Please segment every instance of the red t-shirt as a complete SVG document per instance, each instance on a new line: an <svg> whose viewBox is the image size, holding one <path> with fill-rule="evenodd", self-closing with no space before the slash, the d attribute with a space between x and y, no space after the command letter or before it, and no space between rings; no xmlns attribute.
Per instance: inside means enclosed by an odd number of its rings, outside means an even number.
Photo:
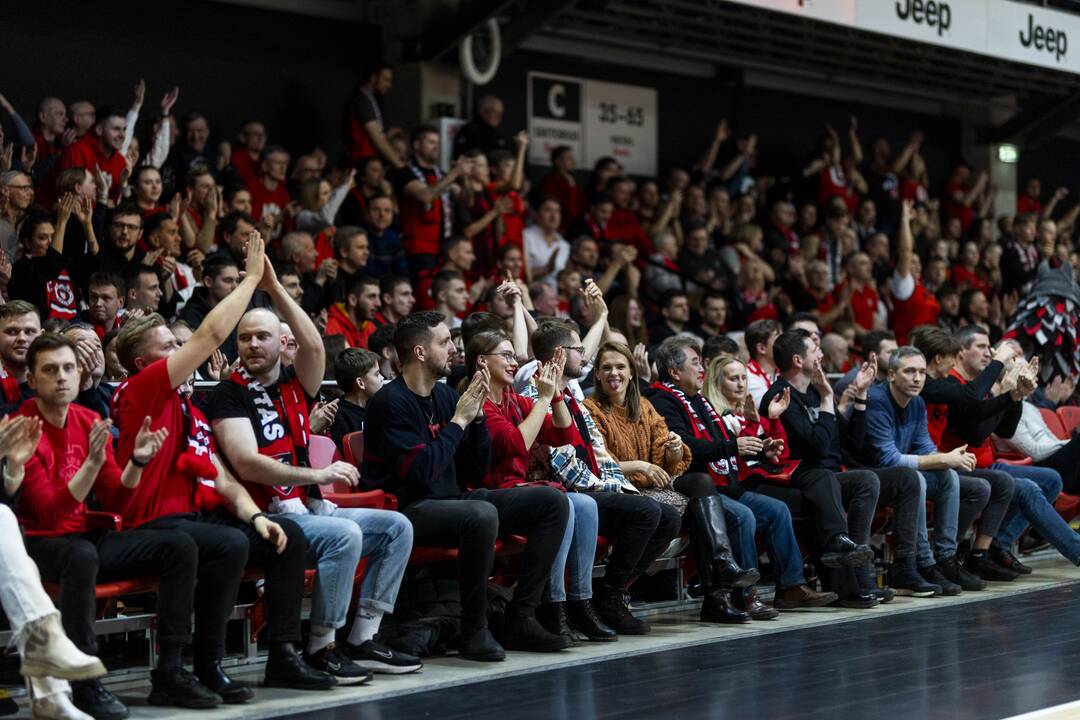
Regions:
<svg viewBox="0 0 1080 720"><path fill-rule="evenodd" d="M95 422L101 419L100 415L84 407L72 404L68 410L65 426L59 429L43 418L43 433L36 450L27 463L18 511L28 534L53 536L86 532L86 502L77 500L68 489L68 484L81 467L87 456L89 445L89 434ZM106 459L95 481L95 489L107 495L120 486L121 470L115 460L111 442L105 442ZM23 403L15 414L31 418L42 418L35 399L29 399Z"/></svg>
<svg viewBox="0 0 1080 720"><path fill-rule="evenodd" d="M122 515L126 525L136 526L165 515L194 512L208 507L201 500L200 483L190 474L180 469L180 457L188 451L192 425L196 433L210 433L209 425L194 406L187 402L190 419L184 416L185 403L170 382L166 358L152 363L119 386L113 398L112 418L121 432L117 456L118 462L126 465L132 454L136 436L146 415L152 418L150 431L167 428L168 434L160 450L143 470L140 484L132 490L120 488L111 500L102 500L107 508Z"/></svg>
<svg viewBox="0 0 1080 720"><path fill-rule="evenodd" d="M980 277L976 271L969 270L961 264L957 264L952 267L951 277L953 284L959 289L963 289L969 287L979 290L990 296L993 290L992 286Z"/></svg>
<svg viewBox="0 0 1080 720"><path fill-rule="evenodd" d="M900 190L900 195L902 199L909 200L919 203L926 203L929 199L929 194L926 187L912 180L906 178L901 181Z"/></svg>
<svg viewBox="0 0 1080 720"><path fill-rule="evenodd" d="M538 192L538 197L551 196L557 198L561 206L561 217L560 230L565 232L571 223L586 212L589 204L584 190L577 184L573 184L559 172L553 171L544 177L540 182Z"/></svg>
<svg viewBox="0 0 1080 720"><path fill-rule="evenodd" d="M1039 198L1033 198L1025 193L1017 197L1017 214L1028 213L1034 213L1038 214L1042 212L1043 207Z"/></svg>
<svg viewBox="0 0 1080 720"><path fill-rule="evenodd" d="M490 399L485 400L483 409L485 421L491 438L491 465L482 482L485 486L496 489L510 487L524 483L531 448L525 446L519 427L532 410L535 402L531 399L506 390L501 405L497 405ZM540 431L534 443L555 447L573 444L576 428L573 424L565 428L554 427L552 414L546 414Z"/></svg>
<svg viewBox="0 0 1080 720"><path fill-rule="evenodd" d="M873 328L874 316L878 309L879 299L877 291L869 284L862 289L851 293L850 303L853 311L855 321L865 329L869 330ZM834 292L835 302L839 301L844 291L844 284L840 284Z"/></svg>
<svg viewBox="0 0 1080 720"><path fill-rule="evenodd" d="M911 296L905 300L893 299L892 328L899 345L907 345L910 331L921 325L936 325L940 311L940 305L936 297L919 282Z"/></svg>
<svg viewBox="0 0 1080 720"><path fill-rule="evenodd" d="M848 181L841 167L837 165L831 165L820 174L819 199L819 205L826 206L833 197L839 196L844 200L849 212L853 214L857 211L859 202L858 196Z"/></svg>
<svg viewBox="0 0 1080 720"><path fill-rule="evenodd" d="M420 180L409 166L392 172L391 179L398 196L403 246L407 254L439 255L441 243L446 233L446 222L442 197L437 197L429 204L425 205L405 192L405 188L409 183ZM414 166L418 169L428 187L438 184L441 174L432 168Z"/></svg>
<svg viewBox="0 0 1080 720"><path fill-rule="evenodd" d="M518 192L512 190L501 195L495 192L496 183L490 183L487 187L493 198L505 196L510 198L513 204L513 208L510 212L502 214L503 233L497 242L498 248L508 243L523 249L523 232L525 225L525 205Z"/></svg>
<svg viewBox="0 0 1080 720"><path fill-rule="evenodd" d="M609 221L604 229L604 234L609 242L620 242L635 247L638 251L640 261L654 252L651 240L642 228L635 212L622 208L615 208Z"/></svg>
<svg viewBox="0 0 1080 720"><path fill-rule="evenodd" d="M230 164L237 175L243 181L246 186L258 180L259 172L259 158L252 158L246 147L241 146L233 150L230 160Z"/></svg>
<svg viewBox="0 0 1080 720"><path fill-rule="evenodd" d="M958 198L966 194L967 190L962 184L955 182L951 182L946 185L946 190L945 211L947 216L951 216L960 217L962 228L966 233L974 218L974 212L972 208L964 205Z"/></svg>
<svg viewBox="0 0 1080 720"><path fill-rule="evenodd" d="M55 181L63 170L78 167L83 167L93 174L96 168L111 176L112 181L110 195L114 201L119 201L122 183L121 175L126 168L126 161L121 153L115 152L109 157L103 153L98 136L91 132L66 148L62 153L54 168L52 180L48 185L55 189Z"/></svg>
<svg viewBox="0 0 1080 720"><path fill-rule="evenodd" d="M276 189L270 191L260 178L256 177L253 181L246 181L246 186L252 197L252 217L258 222L267 210L276 211L279 216L284 218L286 209L290 203L291 199L284 183L279 183Z"/></svg>

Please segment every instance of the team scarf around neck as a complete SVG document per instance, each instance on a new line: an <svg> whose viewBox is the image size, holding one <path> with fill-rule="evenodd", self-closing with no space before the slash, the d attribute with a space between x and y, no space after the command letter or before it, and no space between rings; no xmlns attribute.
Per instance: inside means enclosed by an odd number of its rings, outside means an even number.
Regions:
<svg viewBox="0 0 1080 720"><path fill-rule="evenodd" d="M444 190L440 195L440 199L443 230L443 238L449 238L452 233L452 215L450 194L448 190ZM414 160L410 160L408 164L409 169L419 181L428 186L428 177L426 173ZM442 180L443 174L439 167L435 166L429 169L434 175L436 180L435 184ZM429 204L424 207L425 212L429 212L433 205Z"/></svg>
<svg viewBox="0 0 1080 720"><path fill-rule="evenodd" d="M195 507L208 511L220 506L221 498L216 493L215 481L218 475L217 469L213 463L212 429L202 412L190 400L186 393L177 390L183 418L186 445L175 461L175 469L185 476L191 479L193 484L192 497ZM126 380L117 387L112 399L110 415L118 419L123 396L130 383Z"/></svg>
<svg viewBox="0 0 1080 720"><path fill-rule="evenodd" d="M715 442L715 438L712 434L683 391L670 382L666 383L655 382L651 385L652 389L667 392L678 399L689 416L691 421L690 425L695 438ZM708 463L709 474L713 477L714 481L720 480L725 484L734 484L737 480L738 459L735 455ZM725 441L731 444L732 438L727 427L707 398L703 394L700 398L708 416L708 420L719 429Z"/></svg>
<svg viewBox="0 0 1080 720"><path fill-rule="evenodd" d="M298 392L296 383L278 383L279 394L284 411L284 419L265 387L244 368L240 366L230 377L230 381L237 383L245 390L248 403L254 411L253 417L258 419L259 425L254 431L262 436L258 444L260 454L280 458L287 454L291 457L293 466L308 467L309 422L306 401Z"/></svg>

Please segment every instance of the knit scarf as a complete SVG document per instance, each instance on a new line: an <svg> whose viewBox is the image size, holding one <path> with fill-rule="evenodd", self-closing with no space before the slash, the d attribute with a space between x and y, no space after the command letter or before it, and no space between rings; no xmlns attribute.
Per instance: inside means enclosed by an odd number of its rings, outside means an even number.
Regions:
<svg viewBox="0 0 1080 720"><path fill-rule="evenodd" d="M690 419L691 429L695 438L715 442L715 438L697 412L683 391L671 383L664 383L656 382L651 385L652 389L667 392L679 400ZM738 458L736 454L708 463L709 473L713 480L722 484L737 484L737 478ZM733 440L725 424L707 398L702 395L700 398L708 415L708 421L718 428L725 441L730 444Z"/></svg>

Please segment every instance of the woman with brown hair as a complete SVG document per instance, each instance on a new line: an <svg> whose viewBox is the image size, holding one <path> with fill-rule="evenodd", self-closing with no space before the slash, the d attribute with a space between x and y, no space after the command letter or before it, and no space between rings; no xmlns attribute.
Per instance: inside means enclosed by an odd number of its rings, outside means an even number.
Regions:
<svg viewBox="0 0 1080 720"><path fill-rule="evenodd" d="M491 440L491 464L481 483L492 489L517 488L540 484L525 481L530 454L537 445L558 446L573 443L572 418L559 390L567 351L559 347L549 362L542 364L534 379L538 393L536 401L513 392L518 362L510 339L502 331L484 330L471 337L465 353L466 385L474 374L486 369L490 377L488 394L482 408ZM567 525L536 612L537 620L551 636L551 650L576 644L575 630L594 641L614 641L617 633L602 621L592 605L592 576L599 526L597 503L589 494L566 493L569 510Z"/></svg>
<svg viewBox="0 0 1080 720"><path fill-rule="evenodd" d="M636 364L631 350L621 343L607 343L600 348L595 366L596 386L594 393L585 403L606 443L610 455L617 460L626 477L647 496L689 512L684 517L684 526L690 534L699 578L706 593L701 612L702 622L741 623L750 621L749 614L732 607L729 596L731 590L752 586L760 578L757 570L740 568L733 559L720 499L709 476L701 473L684 474L691 462L691 452L679 436L669 431L663 418L646 399L641 397L636 375Z"/></svg>
<svg viewBox="0 0 1080 720"><path fill-rule="evenodd" d="M642 303L637 297L623 294L613 300L610 307L609 324L611 328L619 331L627 338L629 347L634 347L639 344L650 345Z"/></svg>

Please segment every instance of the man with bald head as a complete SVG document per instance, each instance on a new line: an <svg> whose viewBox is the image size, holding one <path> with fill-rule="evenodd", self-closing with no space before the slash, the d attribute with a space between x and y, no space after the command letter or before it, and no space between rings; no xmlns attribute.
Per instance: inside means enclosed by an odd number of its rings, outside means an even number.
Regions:
<svg viewBox="0 0 1080 720"><path fill-rule="evenodd" d="M263 512L287 516L303 529L318 571L311 612L311 632L305 658L313 667L333 675L340 684L360 684L370 679L371 672L399 674L420 669L421 660L391 650L373 641L384 613L392 611L412 546L412 525L397 512L357 508L340 508L322 499L319 486L356 485L360 479L356 466L339 461L317 470L309 466L310 410L318 394L325 371L325 351L319 331L267 265L262 286L269 293L274 309L253 309L244 314L237 327L240 368L209 395L207 414L226 460ZM335 643L336 631L346 624L356 566L363 556L368 560L352 628L345 642ZM291 366L285 367L282 359L290 350L282 322L289 327L297 345Z"/></svg>
<svg viewBox="0 0 1080 720"><path fill-rule="evenodd" d="M44 97L39 104L36 124L33 133L37 150L37 158L32 172L36 183L39 182L49 175L64 148L76 139L76 132L68 127L68 112L63 102L58 97Z"/></svg>

